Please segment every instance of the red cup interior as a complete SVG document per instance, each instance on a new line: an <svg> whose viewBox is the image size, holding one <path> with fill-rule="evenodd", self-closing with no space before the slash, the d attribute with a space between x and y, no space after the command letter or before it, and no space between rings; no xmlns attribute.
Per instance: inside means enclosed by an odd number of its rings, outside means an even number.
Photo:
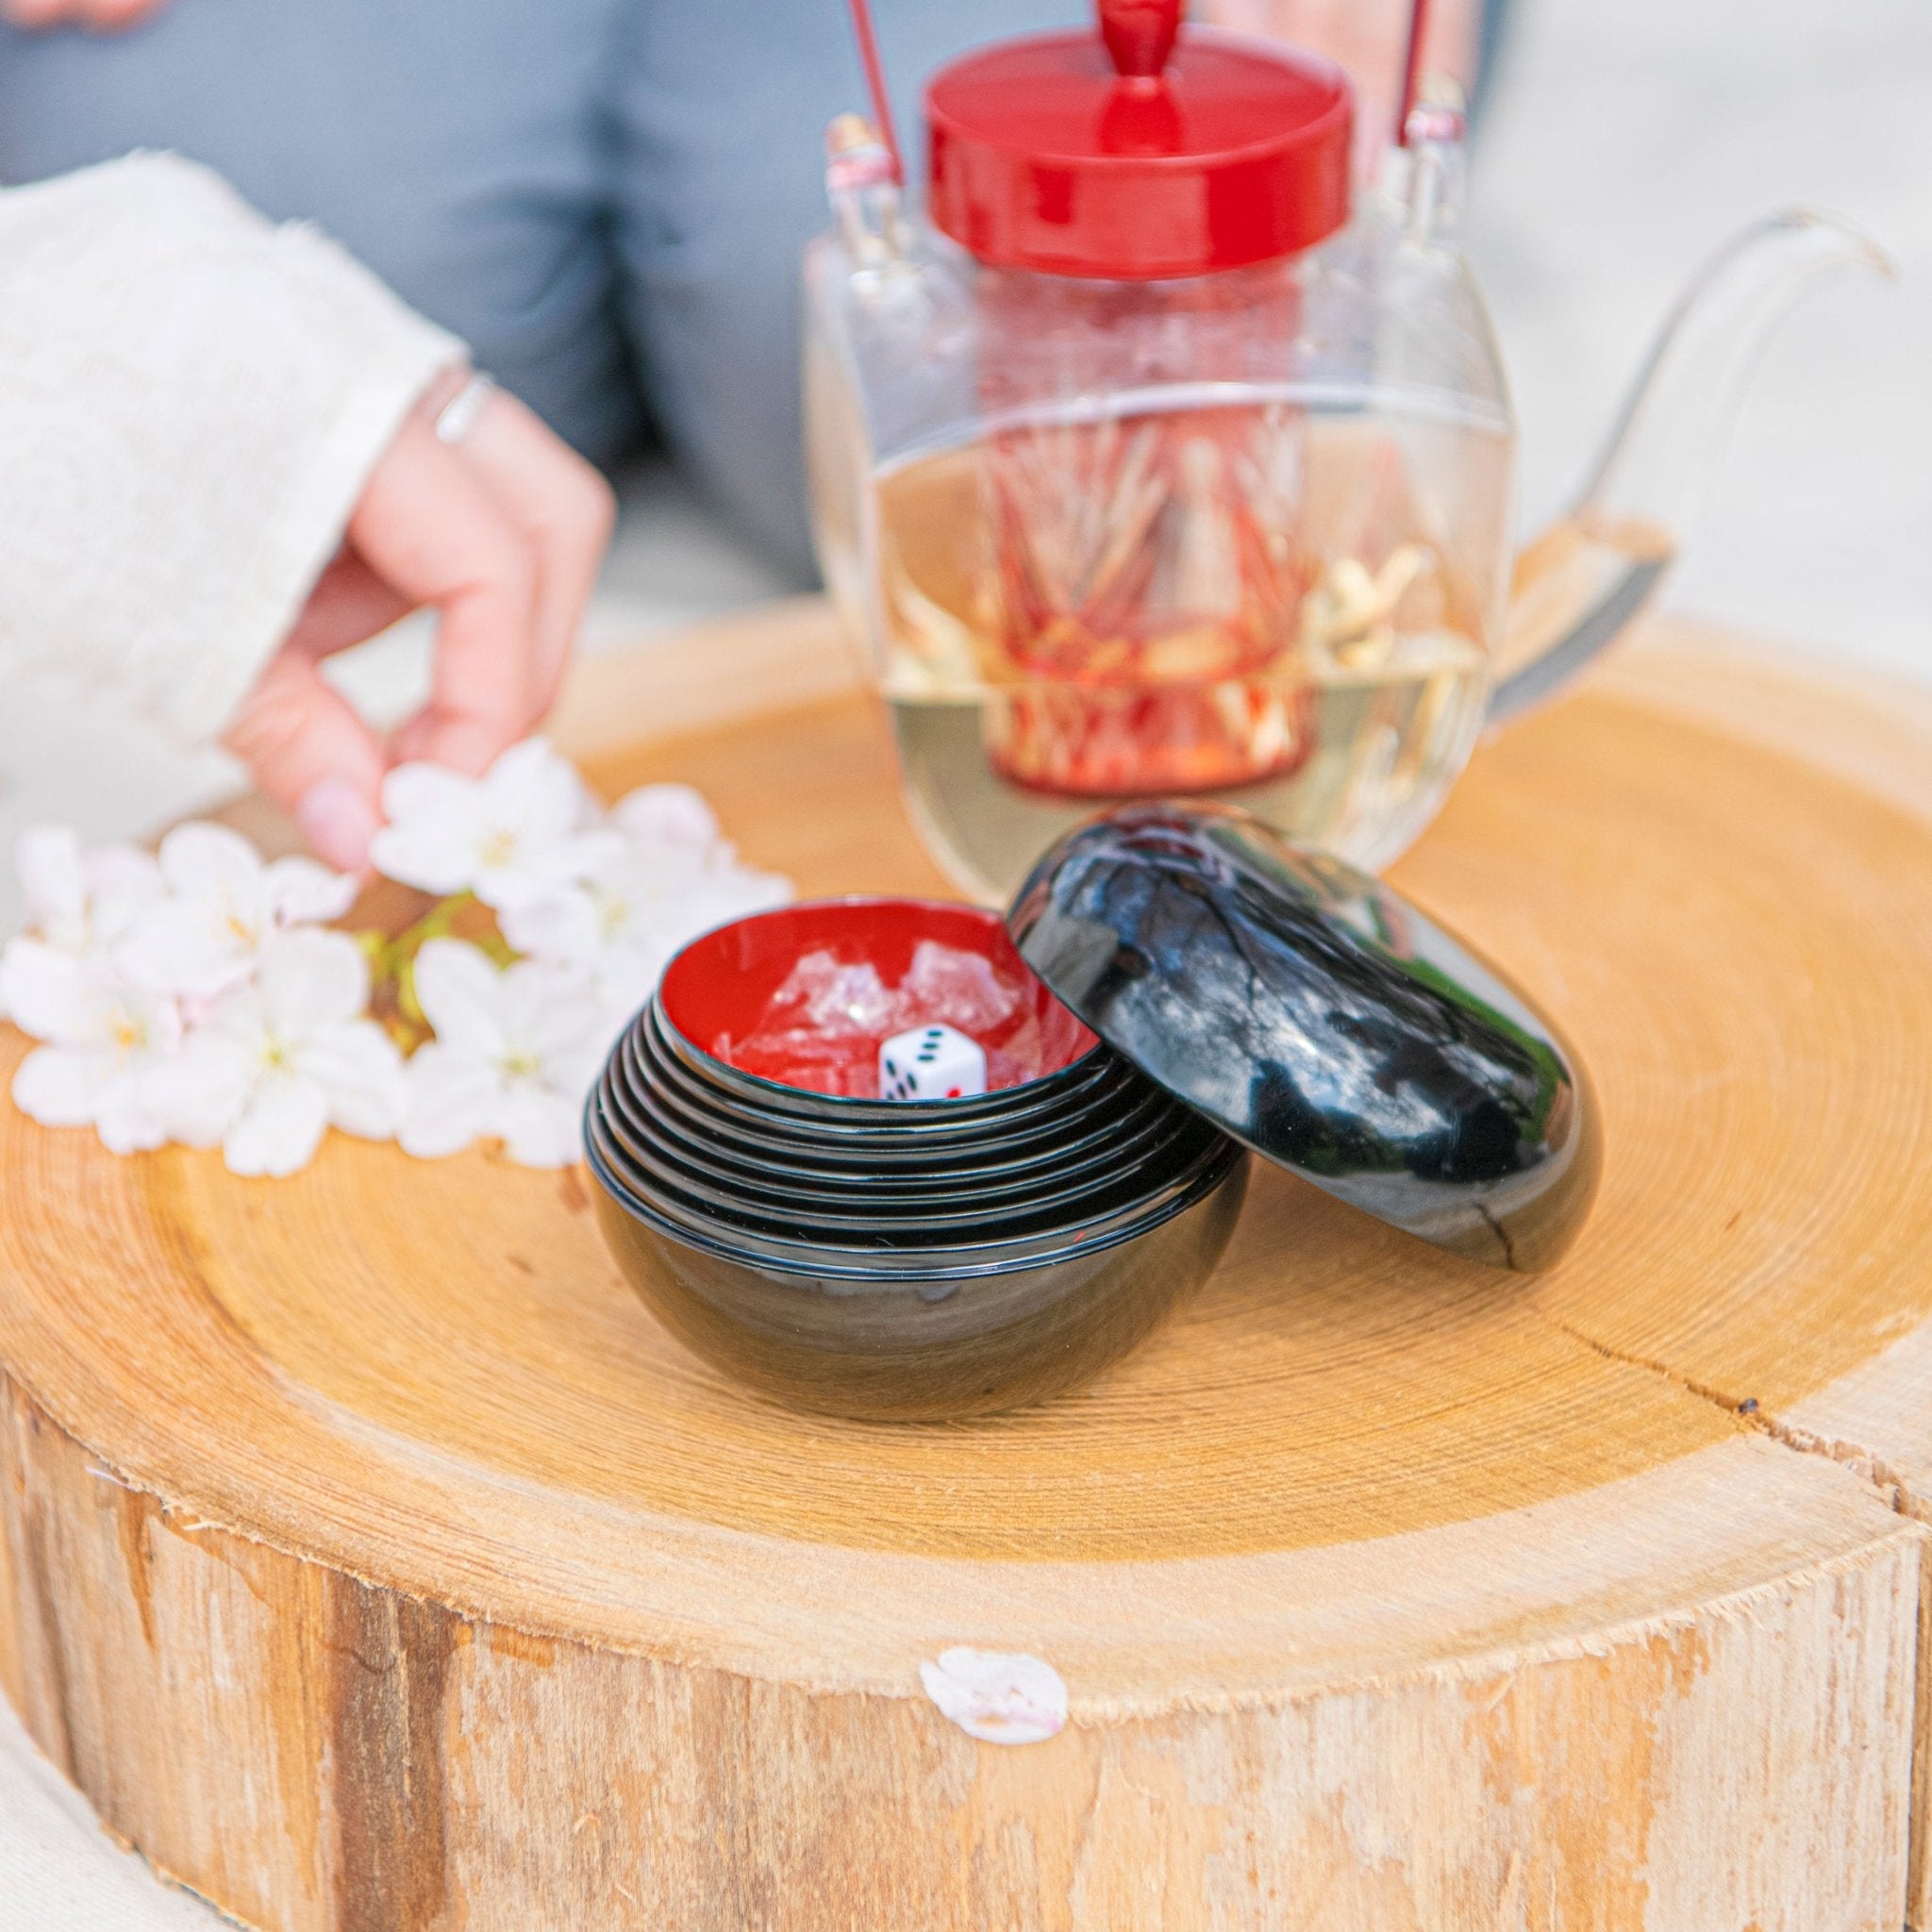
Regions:
<svg viewBox="0 0 1932 1932"><path fill-rule="evenodd" d="M1001 979L1023 990L1021 1004L998 1027L979 1037L982 1047L1004 1052L1025 1034L1035 1079L1064 1070L1094 1048L1098 1040L1032 973L1019 956L998 914L978 908L945 902L878 898L815 902L776 908L720 927L691 942L671 961L661 979L660 995L665 1015L685 1040L711 1054L725 1044L756 1033L777 993L802 958L816 952L831 952L840 965L871 964L889 990L905 980L921 940L983 957ZM813 1091L803 1079L784 1082ZM1010 1078L995 1085L1027 1084Z"/></svg>

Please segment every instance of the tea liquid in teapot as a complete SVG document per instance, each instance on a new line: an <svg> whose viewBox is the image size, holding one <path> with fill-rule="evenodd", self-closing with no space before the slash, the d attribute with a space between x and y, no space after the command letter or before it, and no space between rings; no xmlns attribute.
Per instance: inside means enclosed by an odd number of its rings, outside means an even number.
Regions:
<svg viewBox="0 0 1932 1932"><path fill-rule="evenodd" d="M906 776L920 810L957 866L986 891L1008 891L1046 841L1110 800L1208 793L1239 802L1299 841L1374 860L1406 845L1460 770L1482 715L1491 589L1414 517L1410 469L1428 441L1488 441L1487 459L1506 469L1508 452L1494 432L1418 420L1405 449L1357 424L1312 410L1294 392L1228 385L1196 402L1079 421L1023 420L980 442L908 461L875 477L882 684ZM1354 486L1309 501L1308 474Z"/></svg>

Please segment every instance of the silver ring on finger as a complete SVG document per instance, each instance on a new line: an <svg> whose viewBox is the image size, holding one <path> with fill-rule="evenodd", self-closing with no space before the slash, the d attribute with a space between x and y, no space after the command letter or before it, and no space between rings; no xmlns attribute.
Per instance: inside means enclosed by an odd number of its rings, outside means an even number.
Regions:
<svg viewBox="0 0 1932 1932"><path fill-rule="evenodd" d="M487 374L475 373L437 414L433 426L437 438L447 445L460 444L472 433L498 385Z"/></svg>

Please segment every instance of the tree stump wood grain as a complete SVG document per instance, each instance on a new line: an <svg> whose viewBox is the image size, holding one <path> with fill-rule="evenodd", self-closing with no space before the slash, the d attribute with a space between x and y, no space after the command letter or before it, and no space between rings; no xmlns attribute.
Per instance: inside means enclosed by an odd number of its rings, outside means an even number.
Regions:
<svg viewBox="0 0 1932 1932"><path fill-rule="evenodd" d="M1887 1932L1929 1920L1914 1800L1932 1429L1932 699L1833 691L1752 654L1680 638L1631 653L1575 697L1486 748L1398 881L1546 1002L1591 1063L1607 1114L1607 1184L1583 1242L1555 1274L1516 1281L1419 1247L1264 1171L1224 1266L1173 1323L1096 1387L1049 1407L968 1426L877 1428L796 1417L741 1393L669 1341L622 1285L597 1240L583 1175L523 1173L484 1153L432 1165L337 1137L296 1180L249 1183L184 1150L127 1160L0 1111L0 1681L46 1753L159 1869L273 1932L762 1932L1291 1927L1331 1932ZM820 607L808 602L584 671L558 729L607 790L674 775L703 787L746 855L813 891L941 887L897 806L882 729ZM974 1743L922 1695L919 1663L958 1643L1042 1656L1071 1687L1069 1728L1025 1748Z"/></svg>

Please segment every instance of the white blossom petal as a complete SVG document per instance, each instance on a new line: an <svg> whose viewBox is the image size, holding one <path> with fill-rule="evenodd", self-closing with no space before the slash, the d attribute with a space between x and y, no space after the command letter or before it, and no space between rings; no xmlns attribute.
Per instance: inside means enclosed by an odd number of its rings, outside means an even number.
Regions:
<svg viewBox="0 0 1932 1932"><path fill-rule="evenodd" d="M598 1034L602 1043L598 1063L585 1086L586 1092L601 1072L603 1062L619 1041L637 1021L648 1002L655 977L640 995L634 987L621 985L601 987Z"/></svg>
<svg viewBox="0 0 1932 1932"><path fill-rule="evenodd" d="M546 961L527 960L515 963L500 975L498 1001L505 1039L511 1051L547 1064L557 1057L576 1055L597 1028L597 1010L590 976L569 965Z"/></svg>
<svg viewBox="0 0 1932 1932"><path fill-rule="evenodd" d="M598 978L599 1024L597 1030L605 1054L637 1018L648 1003L661 974L663 960L654 959L639 963L633 971L625 972L615 966ZM591 1080L601 1068L601 1054L599 1069L592 1069Z"/></svg>
<svg viewBox="0 0 1932 1932"><path fill-rule="evenodd" d="M525 960L498 972L478 950L458 941L425 944L418 960L418 995L438 1034L408 1064L409 1106L400 1139L407 1150L427 1156L450 1152L480 1137L503 1140L513 1158L529 1165L559 1166L576 1158L581 1100L601 1051L600 1014L594 989L582 972L554 963Z"/></svg>
<svg viewBox="0 0 1932 1932"><path fill-rule="evenodd" d="M150 1073L150 1096L156 1114L164 1122L169 1138L192 1147L208 1147L221 1142L238 1118L253 1086L258 1058L234 1032L206 1025L191 1032L179 1052L160 1061Z"/></svg>
<svg viewBox="0 0 1932 1932"><path fill-rule="evenodd" d="M110 844L87 851L82 861L87 891L88 945L107 947L127 930L136 917L167 891L158 859L153 854L126 844Z"/></svg>
<svg viewBox="0 0 1932 1932"><path fill-rule="evenodd" d="M513 813L538 834L559 835L576 830L591 821L594 808L575 768L541 738L531 738L508 748L495 760L482 783L499 810Z"/></svg>
<svg viewBox="0 0 1932 1932"><path fill-rule="evenodd" d="M149 1068L118 1063L97 1083L94 1093L94 1123L100 1141L110 1152L121 1155L151 1150L165 1144L168 1138L168 1121L158 1102Z"/></svg>
<svg viewBox="0 0 1932 1932"><path fill-rule="evenodd" d="M555 889L606 862L606 835L591 829L595 810L574 767L541 740L529 740L506 751L480 780L418 764L400 767L386 779L382 798L388 823L372 842L372 861L387 875L441 894L469 890L492 908L506 908Z"/></svg>
<svg viewBox="0 0 1932 1932"><path fill-rule="evenodd" d="M88 896L80 840L71 826L36 826L22 833L15 843L15 865L29 920L56 945L70 945L67 934L86 924Z"/></svg>
<svg viewBox="0 0 1932 1932"><path fill-rule="evenodd" d="M417 1158L433 1158L458 1153L490 1131L500 1085L490 1063L433 1041L417 1049L406 1065L406 1109L397 1137L403 1150Z"/></svg>
<svg viewBox="0 0 1932 1932"><path fill-rule="evenodd" d="M593 1008L593 1024L588 1028L578 1048L545 1067L545 1085L564 1096L575 1113L579 1112L601 1074L619 1031L606 1024L603 1008Z"/></svg>
<svg viewBox="0 0 1932 1932"><path fill-rule="evenodd" d="M261 894L264 867L258 853L246 838L230 827L199 820L174 828L162 839L158 850L159 868L168 888L174 893L197 897L225 897L252 903Z"/></svg>
<svg viewBox="0 0 1932 1932"><path fill-rule="evenodd" d="M466 941L441 939L426 941L419 951L413 967L416 998L440 1041L446 1046L492 1058L504 1050L504 1030L499 1015L504 975L479 948Z"/></svg>
<svg viewBox="0 0 1932 1932"><path fill-rule="evenodd" d="M381 787L381 803L385 818L392 822L442 822L466 813L478 791L477 781L441 766L422 760L397 765L386 774Z"/></svg>
<svg viewBox="0 0 1932 1932"><path fill-rule="evenodd" d="M76 958L32 940L17 940L0 957L0 972L22 1029L75 1052L74 1060L42 1060L16 1095L24 1110L51 1124L74 1124L91 1117L118 1151L157 1144L160 1136L148 1125L144 1083L148 1070L174 1051L180 1040L180 1018L175 1004L124 986L99 958ZM74 1079L79 1078L87 1110L76 1116Z"/></svg>
<svg viewBox="0 0 1932 1932"><path fill-rule="evenodd" d="M363 1015L369 1001L368 959L354 941L341 932L318 928L300 928L275 935L262 949L257 975L264 1024L275 1038L291 1042L310 1038L322 1028L338 1025Z"/></svg>
<svg viewBox="0 0 1932 1932"><path fill-rule="evenodd" d="M27 1116L52 1127L94 1124L104 1144L116 1153L131 1153L158 1146L167 1139L165 1120L156 1105L151 1075L159 1059L146 1051L126 1051L113 1044L44 1046L28 1055L17 1070L12 1089L13 1101Z"/></svg>
<svg viewBox="0 0 1932 1932"><path fill-rule="evenodd" d="M536 1168L556 1168L573 1164L581 1154L581 1101L529 1080L514 1082L504 1091L495 1110L494 1128L510 1158L520 1165Z"/></svg>
<svg viewBox="0 0 1932 1932"><path fill-rule="evenodd" d="M233 987L215 998L192 1003L189 1008L194 1015L189 1033L192 1045L219 1034L245 1050L252 1061L269 1051L270 1040L260 988L252 981Z"/></svg>
<svg viewBox="0 0 1932 1932"><path fill-rule="evenodd" d="M45 1125L60 1127L89 1125L93 1120L93 1081L91 1075L91 1056L86 1049L43 1044L30 1052L17 1067L11 1086L12 1102L24 1114Z"/></svg>
<svg viewBox="0 0 1932 1932"><path fill-rule="evenodd" d="M922 1662L919 1673L927 1694L943 1715L974 1738L995 1744L1039 1743L1058 1734L1068 1719L1068 1697L1064 1682L1051 1665L1031 1655L985 1652L962 1646L942 1651L937 1662Z"/></svg>
<svg viewBox="0 0 1932 1932"><path fill-rule="evenodd" d="M329 1119L334 1125L363 1138L383 1140L394 1135L404 1116L406 1095L404 1063L393 1042L374 1021L358 1020L325 1030L302 1051L301 1071L321 1085L326 1096Z"/></svg>
<svg viewBox="0 0 1932 1932"><path fill-rule="evenodd" d="M224 1137L224 1157L228 1169L239 1175L284 1177L299 1171L311 1161L327 1125L327 1099L319 1081L278 1073L256 1083L241 1115Z"/></svg>
<svg viewBox="0 0 1932 1932"><path fill-rule="evenodd" d="M735 867L729 871L710 874L679 896L662 928L671 941L670 950L674 952L703 933L732 921L785 904L791 898L791 883L783 876Z"/></svg>
<svg viewBox="0 0 1932 1932"><path fill-rule="evenodd" d="M481 864L481 840L467 816L458 825L393 818L369 841L369 863L386 878L415 887L419 892L467 892L475 886Z"/></svg>
<svg viewBox="0 0 1932 1932"><path fill-rule="evenodd" d="M595 901L581 882L538 894L504 909L499 915L498 924L508 944L521 953L537 958L587 965L595 958L602 941Z"/></svg>
<svg viewBox="0 0 1932 1932"><path fill-rule="evenodd" d="M358 887L354 875L340 874L313 860L299 856L281 858L267 867L264 883L271 911L278 924L334 921L347 912L357 897Z"/></svg>
<svg viewBox="0 0 1932 1932"><path fill-rule="evenodd" d="M664 786L635 791L615 809L606 836L622 831L621 842L582 880L502 910L498 924L512 946L540 960L578 965L591 973L602 1010L633 1012L648 997L670 957L690 939L735 917L782 902L791 896L788 881L740 867L704 802L687 787Z"/></svg>
<svg viewBox="0 0 1932 1932"><path fill-rule="evenodd" d="M22 936L9 941L0 955L0 999L16 1027L37 1040L58 1042L72 1042L87 1037L97 1002L96 991L101 970L40 940Z"/></svg>
<svg viewBox="0 0 1932 1932"><path fill-rule="evenodd" d="M116 965L133 983L155 991L209 998L246 979L253 966L259 931L213 908L208 902L170 896L146 908L131 924L114 952Z"/></svg>
<svg viewBox="0 0 1932 1932"><path fill-rule="evenodd" d="M619 847L618 835L599 829L522 840L507 861L486 865L478 872L474 887L478 898L497 911L510 910L527 900L552 892L559 885L586 878L610 860Z"/></svg>
<svg viewBox="0 0 1932 1932"><path fill-rule="evenodd" d="M249 977L259 947L274 929L275 920L263 863L249 841L226 826L196 822L175 828L160 843L159 867L168 893L130 921L115 951L116 965L134 983L158 991L207 999Z"/></svg>
<svg viewBox="0 0 1932 1932"><path fill-rule="evenodd" d="M667 783L642 787L625 795L610 810L608 821L636 843L684 846L708 851L719 841L719 824L708 802L691 786Z"/></svg>

